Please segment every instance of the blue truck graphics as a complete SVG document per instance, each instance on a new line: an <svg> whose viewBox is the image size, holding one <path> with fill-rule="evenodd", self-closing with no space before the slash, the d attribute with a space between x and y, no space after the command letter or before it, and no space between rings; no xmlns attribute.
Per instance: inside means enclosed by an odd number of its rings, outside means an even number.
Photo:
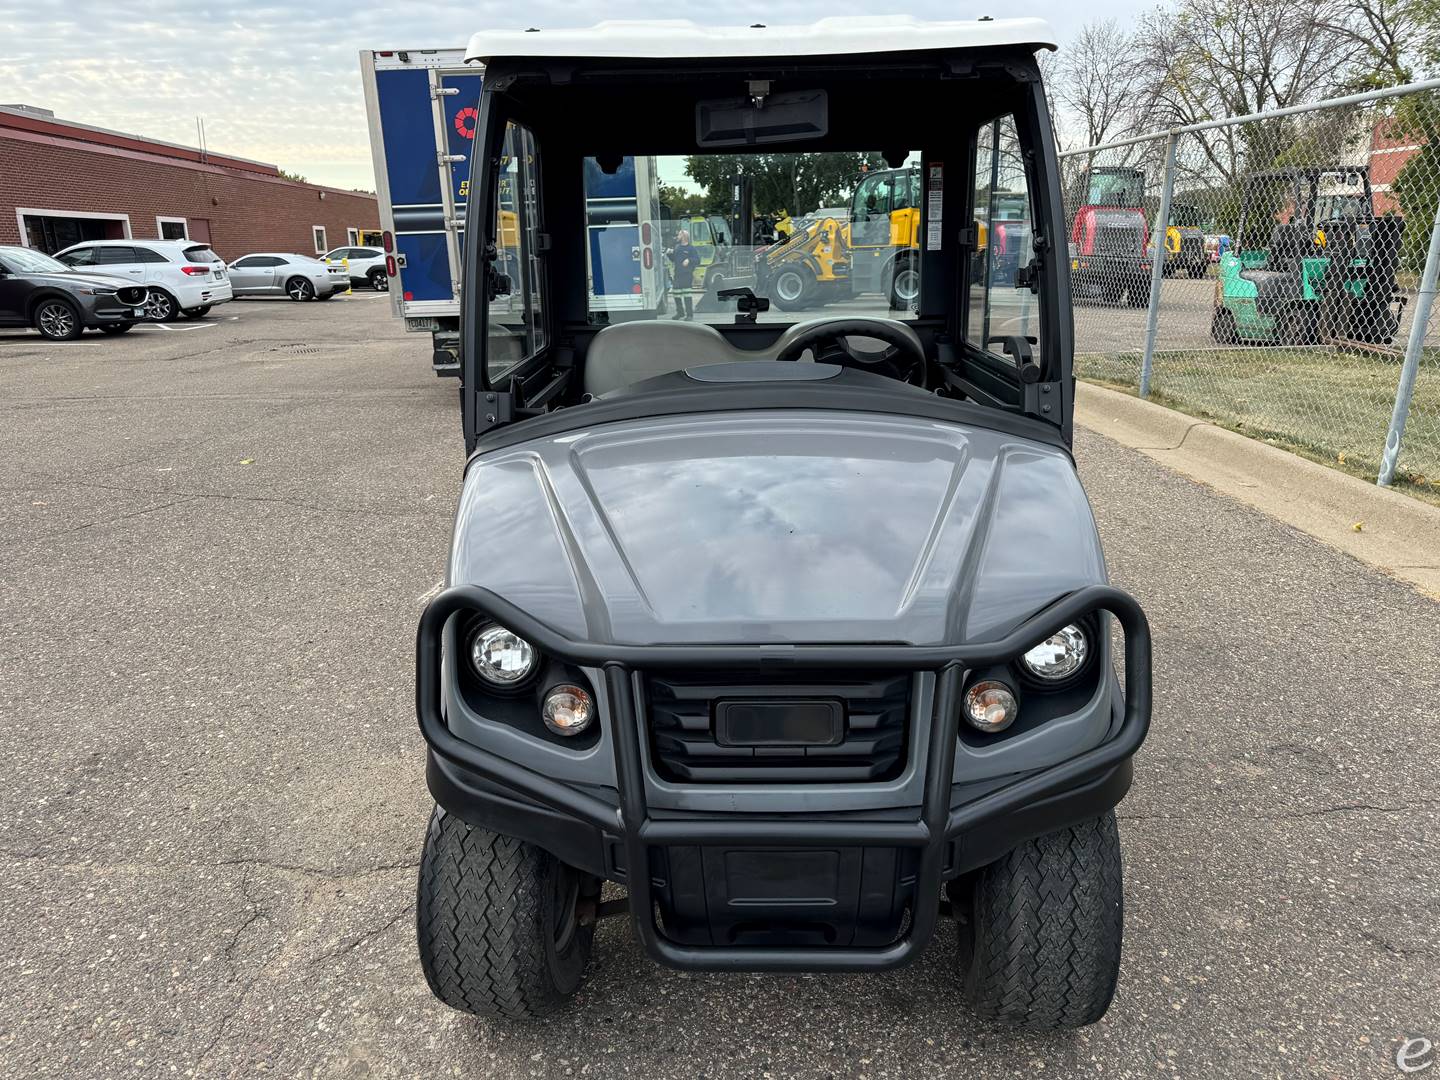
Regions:
<svg viewBox="0 0 1440 1080"><path fill-rule="evenodd" d="M360 57L382 229L393 266L387 261L393 312L404 319L407 330L432 334L432 365L437 374L459 376L458 352L463 225L483 68L465 64L462 48L446 49L362 51ZM586 180L591 308L592 312L655 311L664 300L665 274L657 174L653 158L625 159L614 174L606 174L592 161L587 163ZM507 194L502 170L502 203Z"/></svg>
<svg viewBox="0 0 1440 1080"><path fill-rule="evenodd" d="M389 294L395 314L405 319L406 329L432 334L432 363L438 375L458 375L458 336L463 215L469 192L470 157L477 121L482 69L464 64L463 49L361 51L360 58L382 225L388 254L393 257Z"/></svg>

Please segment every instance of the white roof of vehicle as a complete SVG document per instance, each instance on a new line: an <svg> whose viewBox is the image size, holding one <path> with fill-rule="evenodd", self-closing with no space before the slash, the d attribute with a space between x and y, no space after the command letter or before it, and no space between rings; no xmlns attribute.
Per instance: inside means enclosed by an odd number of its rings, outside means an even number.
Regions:
<svg viewBox="0 0 1440 1080"><path fill-rule="evenodd" d="M208 247L206 242L184 239L179 240L152 238L125 238L121 239L99 239L79 241L69 247L90 246L122 246L133 247L137 246L156 247Z"/></svg>
<svg viewBox="0 0 1440 1080"><path fill-rule="evenodd" d="M809 25L702 26L690 20L605 21L586 29L569 28L480 31L471 38L465 60L486 62L507 57L659 58L682 59L855 55L1025 45L1054 48L1057 39L1046 21L1034 18L975 20L922 21L910 16L827 17Z"/></svg>

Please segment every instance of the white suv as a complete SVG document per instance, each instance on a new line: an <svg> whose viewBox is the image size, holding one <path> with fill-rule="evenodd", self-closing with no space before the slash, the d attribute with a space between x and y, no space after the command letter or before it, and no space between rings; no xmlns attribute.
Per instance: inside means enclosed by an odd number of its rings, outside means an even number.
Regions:
<svg viewBox="0 0 1440 1080"><path fill-rule="evenodd" d="M346 246L333 249L322 257L327 263L345 261L351 282L356 284L365 283L377 291L388 291L388 281L383 250L377 248L353 246Z"/></svg>
<svg viewBox="0 0 1440 1080"><path fill-rule="evenodd" d="M150 293L145 308L149 320L169 321L179 316L196 320L207 313L213 305L229 301L233 294L224 261L204 243L185 240L106 240L87 242L72 246L56 254L56 258L69 266L132 279L147 286Z"/></svg>

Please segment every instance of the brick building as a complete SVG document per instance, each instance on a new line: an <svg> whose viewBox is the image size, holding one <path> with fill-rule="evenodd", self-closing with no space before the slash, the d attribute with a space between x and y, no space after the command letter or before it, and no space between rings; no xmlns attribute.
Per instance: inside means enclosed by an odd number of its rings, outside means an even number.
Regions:
<svg viewBox="0 0 1440 1080"><path fill-rule="evenodd" d="M228 261L251 251L323 252L337 246L362 242L361 235L379 229L377 201L373 195L287 180L276 166L59 120L46 110L0 105L0 244L24 244L50 253L87 239L185 238L206 242Z"/></svg>
<svg viewBox="0 0 1440 1080"><path fill-rule="evenodd" d="M1382 120L1372 127L1368 159L1376 214L1399 212L1401 208L1392 193L1392 186L1401 171L1422 148L1416 141L1415 136L1387 120Z"/></svg>

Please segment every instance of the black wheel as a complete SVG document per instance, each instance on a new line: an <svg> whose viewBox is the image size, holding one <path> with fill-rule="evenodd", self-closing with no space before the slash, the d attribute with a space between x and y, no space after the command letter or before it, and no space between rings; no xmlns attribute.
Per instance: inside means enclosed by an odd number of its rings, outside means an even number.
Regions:
<svg viewBox="0 0 1440 1080"><path fill-rule="evenodd" d="M211 309L213 305L203 305L198 307L186 309L182 309L180 313L182 317L188 320L196 320L204 317Z"/></svg>
<svg viewBox="0 0 1440 1080"><path fill-rule="evenodd" d="M367 281L372 289L379 292L388 292L388 277L385 271L377 268L370 271L367 277Z"/></svg>
<svg viewBox="0 0 1440 1080"><path fill-rule="evenodd" d="M1137 280L1130 283L1126 290L1126 301L1131 308L1142 308L1148 306L1150 293L1150 284L1148 280L1142 282Z"/></svg>
<svg viewBox="0 0 1440 1080"><path fill-rule="evenodd" d="M1123 924L1123 892L1120 841L1113 811L1077 825L1025 842L1003 858L977 872L969 882L969 903L957 905L960 968L965 994L974 1011L983 1018L1038 1031L1053 1031L1096 1023L1109 1008L1118 978Z"/></svg>
<svg viewBox="0 0 1440 1080"><path fill-rule="evenodd" d="M104 334L117 335L125 333L132 329L135 324L126 322L124 323L109 323L101 324L99 328Z"/></svg>
<svg viewBox="0 0 1440 1080"><path fill-rule="evenodd" d="M41 300L34 309L32 317L33 325L46 338L53 341L67 341L79 338L83 332L83 326L78 309L70 301L57 297L50 297Z"/></svg>
<svg viewBox="0 0 1440 1080"><path fill-rule="evenodd" d="M918 300L920 291L920 275L917 262L909 256L901 256L895 260L890 291L889 303L891 310L910 310L911 306Z"/></svg>
<svg viewBox="0 0 1440 1080"><path fill-rule="evenodd" d="M287 280L285 287L285 292L293 301L302 302L313 300L316 292L314 285L307 279L297 276Z"/></svg>
<svg viewBox="0 0 1440 1080"><path fill-rule="evenodd" d="M810 305L815 289L814 277L804 268L786 267L774 275L770 283L770 298L781 309L787 311L802 310Z"/></svg>
<svg viewBox="0 0 1440 1080"><path fill-rule="evenodd" d="M582 919L581 907L599 895L598 882L532 844L470 825L436 807L430 820L419 873L417 931L420 956L426 980L435 996L455 1009L479 1015L526 1019L552 1013L576 992L583 978L593 943L593 920Z"/></svg>
<svg viewBox="0 0 1440 1080"><path fill-rule="evenodd" d="M1199 279L1205 277L1208 269L1208 263L1200 262L1195 262L1189 268L1189 273L1192 279Z"/></svg>
<svg viewBox="0 0 1440 1080"><path fill-rule="evenodd" d="M1213 339L1219 344L1232 345L1238 343L1238 334L1235 317L1232 311L1222 306L1215 309L1212 318L1211 334Z"/></svg>
<svg viewBox="0 0 1440 1080"><path fill-rule="evenodd" d="M177 317L179 310L179 305L173 296L161 289L151 288L149 292L143 309L148 320L156 322L167 322L172 321Z"/></svg>
<svg viewBox="0 0 1440 1080"><path fill-rule="evenodd" d="M1100 299L1107 305L1119 305L1125 290L1121 283L1104 279L1099 286Z"/></svg>

